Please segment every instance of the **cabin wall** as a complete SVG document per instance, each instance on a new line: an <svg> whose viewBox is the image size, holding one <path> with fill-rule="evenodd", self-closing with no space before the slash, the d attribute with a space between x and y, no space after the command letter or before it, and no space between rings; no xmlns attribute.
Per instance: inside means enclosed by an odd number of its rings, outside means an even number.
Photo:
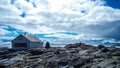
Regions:
<svg viewBox="0 0 120 68"><path fill-rule="evenodd" d="M33 48L38 48L43 47L43 43L35 42L31 42L30 45L31 50Z"/></svg>
<svg viewBox="0 0 120 68"><path fill-rule="evenodd" d="M28 40L25 38L21 36L20 36L15 39L14 40L13 42L12 40L12 48L16 50L24 50L29 49L29 45L30 45ZM17 43L18 44L23 44L21 43L26 43L28 45L25 47L15 47Z"/></svg>

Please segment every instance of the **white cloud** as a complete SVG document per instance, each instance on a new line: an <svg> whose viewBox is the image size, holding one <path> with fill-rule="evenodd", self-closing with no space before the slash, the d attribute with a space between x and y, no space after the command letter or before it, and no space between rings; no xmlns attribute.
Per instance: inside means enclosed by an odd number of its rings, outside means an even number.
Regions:
<svg viewBox="0 0 120 68"><path fill-rule="evenodd" d="M98 37L98 38L104 35L109 32L112 32L112 28L114 30L115 28L110 25L118 26L115 24L113 24L115 20L116 21L120 21L120 11L119 9L115 9L107 6L102 5L105 3L101 0L92 1L90 0L30 0L30 2L28 2L25 0L15 0L14 4L10 5L10 0L0 0L0 13L1 17L0 19L0 23L4 24L9 25L18 29L34 34L45 33L49 34L54 33L54 35L47 35L50 36L54 36L62 38L69 38L69 37L74 39L85 38L89 38ZM64 31L75 32L79 34L78 36L74 36L65 34L57 34L57 32L66 32ZM21 15L24 11L26 15L23 19L20 15Z"/></svg>
<svg viewBox="0 0 120 68"><path fill-rule="evenodd" d="M0 33L1 31L0 36L4 36L6 34L10 33L10 32L1 27L0 28Z"/></svg>
<svg viewBox="0 0 120 68"><path fill-rule="evenodd" d="M19 0L15 1L14 5L24 12L26 12L30 10L31 9L33 9L33 7L32 3L28 2L24 0Z"/></svg>
<svg viewBox="0 0 120 68"><path fill-rule="evenodd" d="M10 4L10 0L0 0L0 15L3 16L15 16L16 15L17 16L21 14L21 11L17 8L16 7L16 6Z"/></svg>
<svg viewBox="0 0 120 68"><path fill-rule="evenodd" d="M10 4L10 0L0 0L0 5L9 5Z"/></svg>
<svg viewBox="0 0 120 68"><path fill-rule="evenodd" d="M88 14L83 17L83 19L85 19L88 23L89 24L100 24L101 22L104 23L106 22L107 23L115 21L120 20L120 14L119 16L120 10L116 9L116 10L110 7L100 6L96 6L98 7L93 8L93 10Z"/></svg>
<svg viewBox="0 0 120 68"><path fill-rule="evenodd" d="M6 47L11 48L11 43L9 42L4 42L0 41L0 49L2 47Z"/></svg>
<svg viewBox="0 0 120 68"><path fill-rule="evenodd" d="M72 35L59 33L55 33L53 34L45 35L45 37L57 37L63 39L69 39L73 40L72 39L76 40L80 40L78 39L83 38L84 34L74 35L70 34Z"/></svg>

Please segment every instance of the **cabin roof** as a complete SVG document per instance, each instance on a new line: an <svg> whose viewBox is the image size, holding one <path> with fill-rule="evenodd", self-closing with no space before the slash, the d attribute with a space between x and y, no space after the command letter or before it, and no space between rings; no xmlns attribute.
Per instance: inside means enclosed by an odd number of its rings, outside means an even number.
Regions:
<svg viewBox="0 0 120 68"><path fill-rule="evenodd" d="M20 34L27 39L32 42L43 42L41 40L34 36L25 34Z"/></svg>
<svg viewBox="0 0 120 68"><path fill-rule="evenodd" d="M34 36L26 34L20 34L20 35L16 37L16 38L11 41L13 41L20 36L21 36L27 39L31 42L38 42L42 43L42 41L38 38Z"/></svg>

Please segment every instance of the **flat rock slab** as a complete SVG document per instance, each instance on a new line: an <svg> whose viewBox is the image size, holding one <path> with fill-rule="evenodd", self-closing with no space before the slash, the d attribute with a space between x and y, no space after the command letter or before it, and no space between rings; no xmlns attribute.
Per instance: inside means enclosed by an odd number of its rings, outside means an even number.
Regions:
<svg viewBox="0 0 120 68"><path fill-rule="evenodd" d="M3 66L8 66L13 64L19 61L23 61L24 59L22 57L16 56L10 59L5 59L1 60L0 64L5 65Z"/></svg>

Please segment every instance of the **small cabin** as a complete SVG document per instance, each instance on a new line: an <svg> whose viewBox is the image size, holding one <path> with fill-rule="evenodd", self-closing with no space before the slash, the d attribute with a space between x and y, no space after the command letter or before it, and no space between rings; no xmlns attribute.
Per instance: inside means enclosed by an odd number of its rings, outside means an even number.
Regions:
<svg viewBox="0 0 120 68"><path fill-rule="evenodd" d="M36 37L31 35L25 34L20 34L20 35L16 37L16 38L11 41L12 43L12 49L17 50L26 50L35 48L39 48L43 47L43 42Z"/></svg>

